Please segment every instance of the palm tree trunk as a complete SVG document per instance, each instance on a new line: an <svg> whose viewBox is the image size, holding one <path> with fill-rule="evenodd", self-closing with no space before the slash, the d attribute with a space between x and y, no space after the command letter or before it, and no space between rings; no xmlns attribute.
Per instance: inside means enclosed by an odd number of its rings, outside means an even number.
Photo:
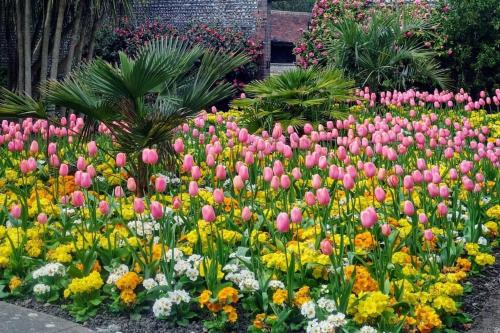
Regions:
<svg viewBox="0 0 500 333"><path fill-rule="evenodd" d="M58 72L59 58L61 40L62 30L63 23L66 6L66 0L59 0L57 21L56 24L56 28L54 36L52 52L52 61L50 75L50 79L57 79Z"/></svg>
<svg viewBox="0 0 500 333"><path fill-rule="evenodd" d="M81 2L77 3L78 8L75 20L74 29L72 33L72 37L67 57L65 72L67 76L71 71L73 63L75 52L76 47L79 41L84 39L80 37L81 27L82 29L81 21L83 9L84 4Z"/></svg>
<svg viewBox="0 0 500 333"><path fill-rule="evenodd" d="M24 76L25 84L25 93L30 97L32 93L32 86L31 63L31 0L25 0L24 17L24 66L25 78Z"/></svg>
<svg viewBox="0 0 500 333"><path fill-rule="evenodd" d="M46 11L47 9L43 30L41 58L40 84L41 83L45 82L47 77L48 71L48 59L49 41L51 33L51 20L52 12L53 0L48 0L47 7Z"/></svg>
<svg viewBox="0 0 500 333"><path fill-rule="evenodd" d="M22 23L23 19L22 15L21 0L16 0L15 7L16 5L16 32L18 60L18 66L17 89L19 91L24 91L24 57Z"/></svg>

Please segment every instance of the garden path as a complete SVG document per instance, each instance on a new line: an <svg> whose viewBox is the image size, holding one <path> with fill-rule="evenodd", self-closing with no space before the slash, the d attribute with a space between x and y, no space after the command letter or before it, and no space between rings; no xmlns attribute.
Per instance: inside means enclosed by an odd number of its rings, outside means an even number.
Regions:
<svg viewBox="0 0 500 333"><path fill-rule="evenodd" d="M70 321L32 310L4 302L0 302L0 333L93 333L94 331Z"/></svg>

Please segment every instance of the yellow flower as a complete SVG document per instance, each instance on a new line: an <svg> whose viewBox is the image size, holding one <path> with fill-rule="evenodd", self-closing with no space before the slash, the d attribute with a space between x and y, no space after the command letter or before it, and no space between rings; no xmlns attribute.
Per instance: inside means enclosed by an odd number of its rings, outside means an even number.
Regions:
<svg viewBox="0 0 500 333"><path fill-rule="evenodd" d="M415 316L417 324L417 327L421 333L429 333L435 328L441 328L442 323L438 315L433 308L427 305L417 305L415 311Z"/></svg>
<svg viewBox="0 0 500 333"><path fill-rule="evenodd" d="M223 307L223 309L224 313L228 316L228 320L230 323L234 323L237 321L238 317L236 310L233 306L227 305Z"/></svg>
<svg viewBox="0 0 500 333"><path fill-rule="evenodd" d="M11 278L9 282L9 288L11 292L18 288L22 285L22 281L19 277L15 276Z"/></svg>
<svg viewBox="0 0 500 333"><path fill-rule="evenodd" d="M98 290L102 287L104 283L99 273L95 271L86 276L82 278L74 278L70 283L67 288L68 292L68 296L71 294L76 294L89 293Z"/></svg>
<svg viewBox="0 0 500 333"><path fill-rule="evenodd" d="M453 314L457 312L457 307L455 301L451 298L447 296L439 296L434 299L433 303L433 307L436 309L441 309L446 312L449 313L453 313Z"/></svg>
<svg viewBox="0 0 500 333"><path fill-rule="evenodd" d="M238 299L239 299L238 292L235 288L230 287L226 287L224 288L218 292L217 297L220 303L224 304L237 303Z"/></svg>
<svg viewBox="0 0 500 333"><path fill-rule="evenodd" d="M297 307L301 307L301 306L309 301L310 301L310 290L309 286L302 286L295 294L294 299L294 303Z"/></svg>
<svg viewBox="0 0 500 333"><path fill-rule="evenodd" d="M481 266L489 265L493 265L495 262L495 257L492 255L485 253L480 253L476 255L474 259L477 264Z"/></svg>
<svg viewBox="0 0 500 333"><path fill-rule="evenodd" d="M136 294L132 291L134 290L126 289L120 293L120 299L126 306L130 306L134 304L136 301Z"/></svg>
<svg viewBox="0 0 500 333"><path fill-rule="evenodd" d="M138 275L137 273L133 272L128 272L122 276L116 283L117 288L121 290L133 290L140 284L142 280Z"/></svg>
<svg viewBox="0 0 500 333"><path fill-rule="evenodd" d="M386 310L390 311L392 310L389 306L389 296L383 293L378 291L366 293L362 292L357 298L355 295L351 295L348 308L348 313L354 315L354 320L360 324L372 319L379 317Z"/></svg>
<svg viewBox="0 0 500 333"><path fill-rule="evenodd" d="M288 293L286 290L282 289L277 289L274 293L272 298L272 302L275 304L281 305L286 301L288 297Z"/></svg>

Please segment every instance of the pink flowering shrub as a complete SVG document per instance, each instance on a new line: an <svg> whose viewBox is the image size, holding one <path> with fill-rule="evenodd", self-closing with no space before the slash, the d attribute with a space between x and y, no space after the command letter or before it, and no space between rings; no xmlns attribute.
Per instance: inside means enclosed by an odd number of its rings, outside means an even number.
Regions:
<svg viewBox="0 0 500 333"><path fill-rule="evenodd" d="M425 47L433 50L439 53L444 53L443 47L444 37L439 34L438 27L438 22L433 22L433 16L431 15L435 9L429 5L428 1L422 0L416 0L412 3L407 3L399 0L397 5L389 5L385 1L379 0L372 1L370 0L318 0L313 8L312 17L309 29L304 32L303 36L296 46L294 52L298 57L297 64L305 68L312 65L327 63L328 52L324 45L335 39L334 28L342 19L352 19L359 23L367 24L376 12L386 12L390 13L402 9L409 12L411 17L427 21L431 28L426 31L417 30L413 32L409 32L407 37L417 37L421 39Z"/></svg>

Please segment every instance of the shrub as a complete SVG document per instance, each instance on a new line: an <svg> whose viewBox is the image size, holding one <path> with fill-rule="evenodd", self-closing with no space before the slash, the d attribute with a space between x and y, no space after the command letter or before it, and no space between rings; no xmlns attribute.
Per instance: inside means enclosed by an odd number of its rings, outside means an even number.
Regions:
<svg viewBox="0 0 500 333"><path fill-rule="evenodd" d="M443 29L447 38L446 47L447 51L442 57L442 63L450 69L452 78L458 87L462 87L472 91L477 92L486 88L491 91L500 84L500 14L497 0L447 0L441 2L439 9L435 14L443 23Z"/></svg>
<svg viewBox="0 0 500 333"><path fill-rule="evenodd" d="M363 25L368 24L372 17L377 13L387 14L404 8L412 18L429 21L429 28L425 31L413 31L412 34L419 37L426 48L432 48L435 52L443 53L443 38L438 33L438 25L439 21L432 21L433 15L431 15L435 9L429 5L428 1L415 1L415 3L396 6L392 6L380 1L375 2L371 1L351 0L317 0L312 12L312 18L310 24L310 28L306 31L294 50L298 57L298 64L302 67L327 63L327 53L324 47L327 42L336 37L335 30L338 24L346 19L350 19Z"/></svg>
<svg viewBox="0 0 500 333"><path fill-rule="evenodd" d="M342 103L352 97L353 82L345 80L340 70L329 68L319 68L311 67L307 69L296 68L275 76L270 77L262 81L256 81L246 86L245 91L251 98L235 100L234 105L245 109L242 118L242 123L250 132L260 132L264 130L270 131L278 121L285 127L291 126L299 128L310 122L316 124L335 118L342 118L346 115L342 108Z"/></svg>
<svg viewBox="0 0 500 333"><path fill-rule="evenodd" d="M226 53L242 51L250 58L250 62L241 67L236 69L227 75L226 79L238 88L258 77L259 73L259 65L262 60L263 50L263 43L253 38L247 36L244 32L222 27L218 25L210 25L199 23L195 23L184 29L178 29L169 24L154 21L135 26L125 19L115 29L111 26L107 26L100 31L96 53L100 57L109 62L115 62L119 61L118 55L121 50L129 56L137 54L138 50L146 43L161 37L175 37L187 42L199 44L205 48L215 49Z"/></svg>
<svg viewBox="0 0 500 333"><path fill-rule="evenodd" d="M407 89L413 87L426 87L430 84L444 88L450 83L446 71L440 68L434 52L425 48L420 38L414 35L414 31L425 31L430 28L428 23L412 17L406 13L390 12L386 13L376 13L368 23L364 24L352 18L342 18L331 30L336 37L326 42L325 49L328 55L327 62L341 69L347 74L353 77L359 86L368 86L373 90L377 91L381 89Z"/></svg>

